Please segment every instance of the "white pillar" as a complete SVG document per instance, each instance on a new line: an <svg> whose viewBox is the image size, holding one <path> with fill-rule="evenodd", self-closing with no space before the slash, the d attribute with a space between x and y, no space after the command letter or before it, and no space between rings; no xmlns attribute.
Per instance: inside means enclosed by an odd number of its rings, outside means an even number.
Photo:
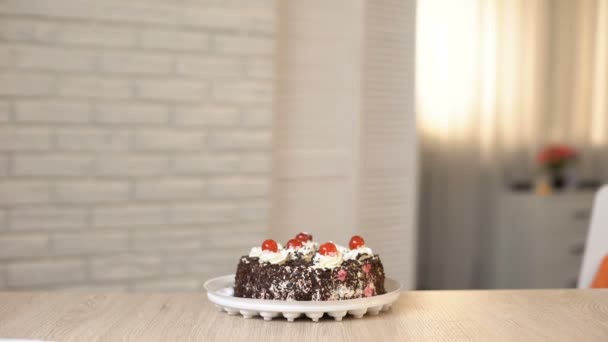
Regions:
<svg viewBox="0 0 608 342"><path fill-rule="evenodd" d="M274 161L273 235L283 242L300 231L312 232L317 240L332 240L345 245L352 234L361 234L382 257L389 275L401 279L409 289L414 286L416 227L415 223L416 171L415 122L413 103L415 5L413 0L404 1L384 0L371 2L360 0L296 0L280 2L279 28L277 104L275 126Z"/></svg>

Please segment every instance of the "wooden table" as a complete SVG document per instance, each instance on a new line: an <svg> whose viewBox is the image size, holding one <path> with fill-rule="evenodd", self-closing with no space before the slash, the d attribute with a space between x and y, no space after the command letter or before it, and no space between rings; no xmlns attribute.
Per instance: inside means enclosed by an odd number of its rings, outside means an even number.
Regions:
<svg viewBox="0 0 608 342"><path fill-rule="evenodd" d="M202 293L158 294L123 294L63 292L27 293L0 293L0 338L30 338L60 341L239 341L375 341L404 340L422 341L429 340L528 341L532 340L565 341L608 341L608 290L531 290L527 291L448 291L404 292L390 311L361 319L347 318L341 322L325 319L317 324L302 318L291 324L281 318L266 323L261 318L246 320L241 317L217 312Z"/></svg>

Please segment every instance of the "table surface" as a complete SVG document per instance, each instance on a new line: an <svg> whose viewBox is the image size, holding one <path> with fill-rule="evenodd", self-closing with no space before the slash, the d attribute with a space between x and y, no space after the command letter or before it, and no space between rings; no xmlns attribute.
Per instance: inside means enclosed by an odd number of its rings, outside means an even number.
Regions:
<svg viewBox="0 0 608 342"><path fill-rule="evenodd" d="M391 310L375 316L366 316L362 319L346 318L341 322L325 319L316 324L307 319L299 319L292 323L282 319L265 322L260 318L246 319L217 312L204 293L149 294L61 292L0 292L0 338L24 338L60 341L238 341L326 341L448 340L511 341L519 340L580 341L608 341L608 290L511 290L507 291L435 291L403 292Z"/></svg>

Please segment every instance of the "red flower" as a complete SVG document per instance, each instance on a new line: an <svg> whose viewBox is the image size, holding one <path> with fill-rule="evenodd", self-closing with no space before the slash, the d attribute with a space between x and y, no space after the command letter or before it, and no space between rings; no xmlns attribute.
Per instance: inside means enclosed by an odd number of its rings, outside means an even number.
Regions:
<svg viewBox="0 0 608 342"><path fill-rule="evenodd" d="M578 154L576 150L569 146L565 145L549 145L539 153L537 157L539 163L544 166L554 167L559 166L564 163L571 161L577 158Z"/></svg>

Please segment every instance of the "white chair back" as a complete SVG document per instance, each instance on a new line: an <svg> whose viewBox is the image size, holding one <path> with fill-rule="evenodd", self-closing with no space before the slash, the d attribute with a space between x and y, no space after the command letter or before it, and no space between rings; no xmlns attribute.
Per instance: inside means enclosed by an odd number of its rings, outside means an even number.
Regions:
<svg viewBox="0 0 608 342"><path fill-rule="evenodd" d="M589 288L604 256L608 254L608 185L604 185L597 193L595 198L594 203L590 227L588 232L582 266L578 281L578 288Z"/></svg>

